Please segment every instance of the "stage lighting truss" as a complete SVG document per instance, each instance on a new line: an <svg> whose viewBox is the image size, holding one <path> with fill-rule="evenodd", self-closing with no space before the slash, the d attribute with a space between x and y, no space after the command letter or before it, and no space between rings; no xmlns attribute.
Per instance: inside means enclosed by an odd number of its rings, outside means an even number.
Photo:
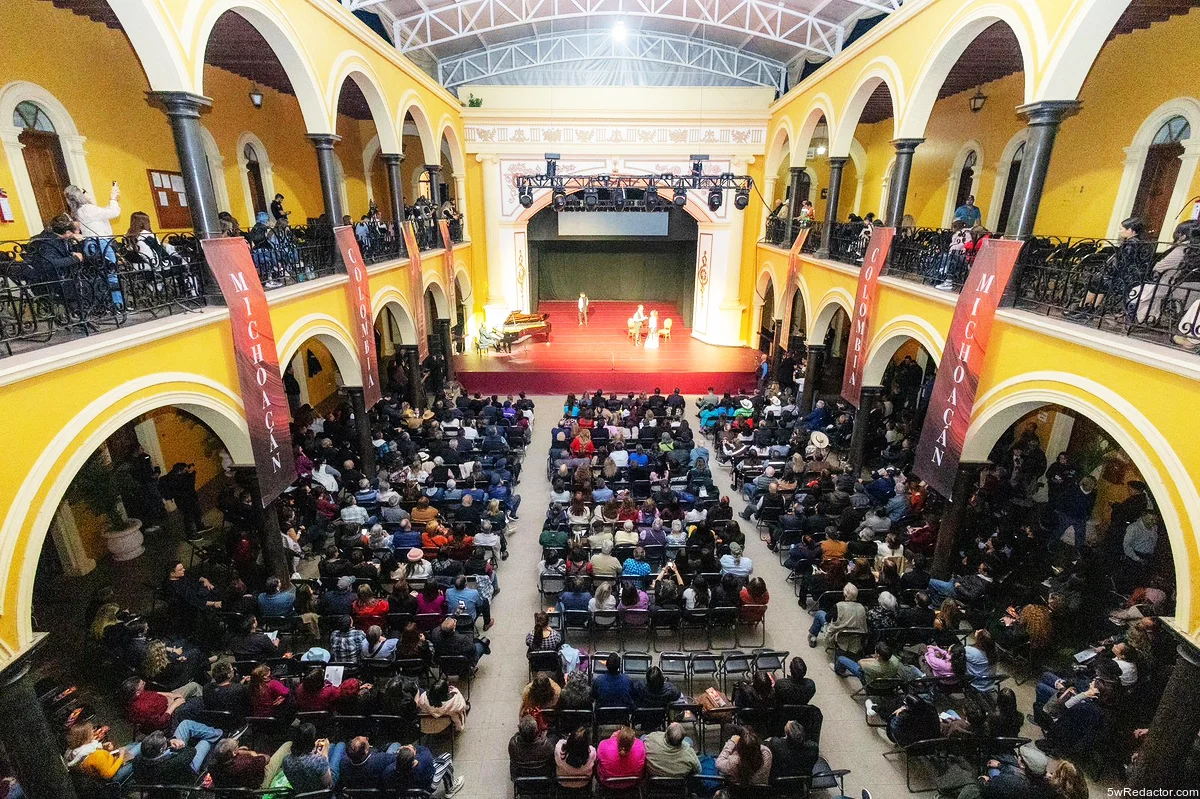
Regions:
<svg viewBox="0 0 1200 799"><path fill-rule="evenodd" d="M686 205L688 191L706 192L708 207L715 213L722 205L726 191L734 191L733 207L741 211L747 207L754 184L752 177L724 173L717 175L701 175L694 172L682 175L558 175L554 173L515 176L514 180L518 201L523 208L532 207L534 191L547 189L552 192L552 206L559 212L591 211L606 212L665 211Z"/></svg>

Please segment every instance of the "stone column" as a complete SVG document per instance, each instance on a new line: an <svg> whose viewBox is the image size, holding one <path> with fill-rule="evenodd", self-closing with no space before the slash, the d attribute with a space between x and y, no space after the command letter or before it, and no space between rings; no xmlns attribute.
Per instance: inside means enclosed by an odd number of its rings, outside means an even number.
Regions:
<svg viewBox="0 0 1200 799"><path fill-rule="evenodd" d="M256 525L260 533L260 543L265 571L267 577L274 576L279 577L286 589L290 584L291 569L289 567L290 560L285 554L282 543L282 532L279 526L279 520L274 501L263 508L256 467L252 466L235 466L235 478L239 485L250 492ZM340 468L341 464L334 464L334 468Z"/></svg>
<svg viewBox="0 0 1200 799"><path fill-rule="evenodd" d="M456 375L453 363L453 347L451 335L451 319L447 318L439 318L435 320L435 329L440 341L446 364L446 378L447 382L454 380Z"/></svg>
<svg viewBox="0 0 1200 799"><path fill-rule="evenodd" d="M864 385L861 389L860 405L855 415L848 458L856 476L861 471L864 461L864 453L868 426L871 411L882 395L883 391L882 386L868 386Z"/></svg>
<svg viewBox="0 0 1200 799"><path fill-rule="evenodd" d="M34 679L29 673L30 662L35 653L49 638L43 637L0 673L0 737L15 774L26 796L36 799L76 799L71 779L60 755L61 748L54 732L47 720L34 688Z"/></svg>
<svg viewBox="0 0 1200 799"><path fill-rule="evenodd" d="M1028 119L1028 136L1005 233L1009 237L1022 238L1032 236L1057 133L1063 119L1080 107L1079 101L1045 101L1017 107L1017 112ZM1019 276L1014 274L1011 283L1016 284Z"/></svg>
<svg viewBox="0 0 1200 799"><path fill-rule="evenodd" d="M916 147L922 143L925 139L897 139L892 142L896 151L896 155L889 190L886 224L891 227L899 227L904 215L907 194L913 158Z"/></svg>
<svg viewBox="0 0 1200 799"><path fill-rule="evenodd" d="M364 475L374 482L377 476L377 468L374 448L372 442L373 438L368 410L365 404L364 388L359 387L347 387L346 390L350 400L351 408L354 418L357 443L361 460L361 469ZM357 486L351 488L357 491Z"/></svg>
<svg viewBox="0 0 1200 799"><path fill-rule="evenodd" d="M1195 785L1185 785L1179 767L1188 758L1200 726L1200 651L1195 644L1180 638L1175 664L1150 726L1148 735L1133 766L1127 786L1134 789L1178 789ZM1161 634L1172 634L1165 628Z"/></svg>
<svg viewBox="0 0 1200 799"><path fill-rule="evenodd" d="M770 218L770 212L774 207L775 191L777 183L777 176L766 176L763 180L763 196L765 200L766 208L762 216L762 222L759 237L761 239L766 237Z"/></svg>
<svg viewBox="0 0 1200 799"><path fill-rule="evenodd" d="M967 512L969 500L978 482L980 472L985 464L961 462L959 466L952 489L952 494L940 520L932 567L932 573L936 579L948 579L954 566L957 542Z"/></svg>
<svg viewBox="0 0 1200 799"><path fill-rule="evenodd" d="M849 157L829 157L830 173L825 216L822 227L820 247L815 254L821 258L828 258L832 226L837 220L841 184L844 166Z"/></svg>
<svg viewBox="0 0 1200 799"><path fill-rule="evenodd" d="M441 166L437 164L426 164L424 167L429 176L430 186L430 201L436 212L443 200L441 192Z"/></svg>
<svg viewBox="0 0 1200 799"><path fill-rule="evenodd" d="M194 230L198 237L219 236L221 231L214 188L201 136L199 119L201 110L212 106L209 98L181 91L148 92L149 100L160 107L169 118Z"/></svg>
<svg viewBox="0 0 1200 799"><path fill-rule="evenodd" d="M804 167L792 166L789 170L789 195L785 209L787 216L784 227L785 236L782 245L789 247L793 239L794 221L800 206L799 189L804 171Z"/></svg>
<svg viewBox="0 0 1200 799"><path fill-rule="evenodd" d="M807 359L803 390L800 409L802 413L806 414L814 408L817 394L817 384L822 379L825 353L825 346L821 344L808 344L807 349Z"/></svg>
<svg viewBox="0 0 1200 799"><path fill-rule="evenodd" d="M782 348L781 343L782 331L784 323L782 319L777 318L773 320L773 329L770 356L769 377L777 381L779 380L779 369L782 356Z"/></svg>
<svg viewBox="0 0 1200 799"><path fill-rule="evenodd" d="M462 239L465 241L470 239L468 231L468 220L466 190L466 178L465 173L456 172L451 175L455 183L455 207L461 218Z"/></svg>
<svg viewBox="0 0 1200 799"><path fill-rule="evenodd" d="M424 396L421 372L419 349L416 344L397 346L398 357L402 359L402 363L408 378L408 400L413 409L420 409L424 404Z"/></svg>
<svg viewBox="0 0 1200 799"><path fill-rule="evenodd" d="M322 192L325 214L332 227L341 225L343 211L341 204L335 164L334 146L340 141L340 137L330 134L309 134L308 136L316 151L318 169Z"/></svg>
<svg viewBox="0 0 1200 799"><path fill-rule="evenodd" d="M403 184L400 169L403 158L403 154L382 154L381 157L385 165L389 194L390 208L395 229L395 246L398 253L402 249L403 243L403 234L401 228L404 218L404 203Z"/></svg>

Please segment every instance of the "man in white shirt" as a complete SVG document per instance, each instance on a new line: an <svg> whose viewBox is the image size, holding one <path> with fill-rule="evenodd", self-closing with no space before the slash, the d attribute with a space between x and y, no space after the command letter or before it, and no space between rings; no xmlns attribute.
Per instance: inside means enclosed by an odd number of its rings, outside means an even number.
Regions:
<svg viewBox="0 0 1200 799"><path fill-rule="evenodd" d="M339 490L339 484L340 472L330 466L322 460L319 460L313 469L311 475L313 480L319 484L332 494L336 494Z"/></svg>
<svg viewBox="0 0 1200 799"><path fill-rule="evenodd" d="M609 456L617 467L619 469L627 468L628 464L628 453L624 448L624 444L619 444L610 452Z"/></svg>
<svg viewBox="0 0 1200 799"><path fill-rule="evenodd" d="M358 505L355 498L351 496L348 501L348 503L340 512L340 517L342 521L362 526L366 524L369 518L367 511Z"/></svg>
<svg viewBox="0 0 1200 799"><path fill-rule="evenodd" d="M588 322L589 303L589 299L585 293L580 292L578 303L578 320L579 326L587 326Z"/></svg>

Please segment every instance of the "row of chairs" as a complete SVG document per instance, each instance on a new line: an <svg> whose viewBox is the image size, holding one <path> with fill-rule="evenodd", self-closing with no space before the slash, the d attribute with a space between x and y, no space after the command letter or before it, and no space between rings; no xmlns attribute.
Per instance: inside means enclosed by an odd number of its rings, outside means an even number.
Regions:
<svg viewBox="0 0 1200 799"><path fill-rule="evenodd" d="M573 645L586 643L592 651L605 638L615 638L621 651L625 650L632 641L659 652L675 648L686 651L700 651L748 646L757 638L757 647L765 647L765 619L767 606L746 604L739 607L716 607L708 609L683 610L675 608L628 609L603 611L574 610L554 611L549 613L552 628L560 631L565 641Z"/></svg>
<svg viewBox="0 0 1200 799"><path fill-rule="evenodd" d="M723 777L716 775L697 776L689 778L667 777L628 777L605 780L592 780L584 787L564 786L551 777L519 777L514 780L514 799L646 799L690 799L711 796L714 791L722 788L728 791L733 799L804 799L817 790L825 791L836 789L844 796L844 781L850 770L825 770L818 774L783 777L773 780L769 785L741 786L731 784ZM862 799L870 799L870 793L864 790Z"/></svg>
<svg viewBox="0 0 1200 799"><path fill-rule="evenodd" d="M736 682L750 679L754 673L760 671L774 674L783 670L788 660L789 652L764 648L750 651L732 650L722 652L702 651L691 652L671 651L658 653L658 665L667 679L673 681L687 693L694 693L700 681L705 681L728 693ZM624 672L632 677L644 678L654 661L653 655L645 651L626 651L621 655ZM530 651L528 656L530 676L538 672L558 673L562 668L559 653L551 651ZM593 651L588 659L589 674L601 673L611 652Z"/></svg>

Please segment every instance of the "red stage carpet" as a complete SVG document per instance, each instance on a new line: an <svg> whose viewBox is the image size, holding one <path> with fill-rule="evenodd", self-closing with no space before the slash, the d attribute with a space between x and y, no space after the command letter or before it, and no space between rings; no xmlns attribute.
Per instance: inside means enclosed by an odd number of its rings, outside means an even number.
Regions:
<svg viewBox="0 0 1200 799"><path fill-rule="evenodd" d="M711 385L719 392L752 385L757 351L744 347L722 347L706 344L692 338L690 328L683 328L677 308L663 303L646 304L646 311L659 310L660 319L670 317L674 320L671 340L661 340L658 350L637 346L627 336L627 321L635 311L636 303L592 301L589 326L579 327L575 302L541 302L537 312L548 314L553 328L549 343L526 342L514 348L513 352L459 355L454 360L459 382L470 392L507 394L522 391L537 394L563 394L591 390L640 391L661 387L665 393L677 388L688 394L704 394Z"/></svg>

